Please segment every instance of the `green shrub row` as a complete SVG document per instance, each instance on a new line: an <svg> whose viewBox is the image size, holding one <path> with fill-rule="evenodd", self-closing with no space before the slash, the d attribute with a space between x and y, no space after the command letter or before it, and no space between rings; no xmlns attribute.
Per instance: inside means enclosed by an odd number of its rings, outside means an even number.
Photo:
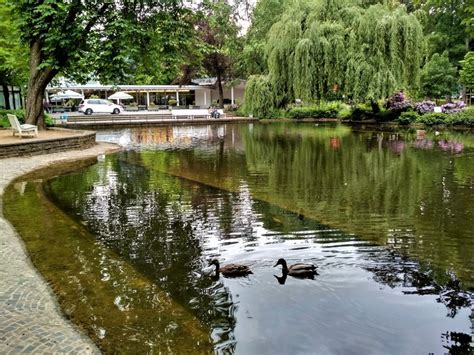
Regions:
<svg viewBox="0 0 474 355"><path fill-rule="evenodd" d="M448 114L446 120L446 124L453 125L465 125L474 126L474 107L465 110L462 112L460 112L452 114Z"/></svg>
<svg viewBox="0 0 474 355"><path fill-rule="evenodd" d="M288 112L288 117L295 119L312 118L340 118L348 114L349 110L348 106L342 103L338 102L323 102L322 104L316 105L297 107L291 108Z"/></svg>
<svg viewBox="0 0 474 355"><path fill-rule="evenodd" d="M374 120L378 122L387 122L396 120L400 116L401 112L399 111L389 110L381 107L379 102L372 105L368 104L358 104L354 107L350 113L347 118L349 118L354 121Z"/></svg>
<svg viewBox="0 0 474 355"><path fill-rule="evenodd" d="M463 125L474 126L474 108L470 108L460 112L451 114L441 113L428 113L421 115L413 111L403 112L397 120L399 124L407 125L411 123L421 123L429 126L445 124L446 125Z"/></svg>
<svg viewBox="0 0 474 355"><path fill-rule="evenodd" d="M20 109L16 110L0 110L0 127L6 128L11 126L7 117L7 114L12 114L16 115L18 119L21 124L25 123L25 114L24 110ZM44 112L46 126L49 127L54 126L54 120L49 114L45 113Z"/></svg>

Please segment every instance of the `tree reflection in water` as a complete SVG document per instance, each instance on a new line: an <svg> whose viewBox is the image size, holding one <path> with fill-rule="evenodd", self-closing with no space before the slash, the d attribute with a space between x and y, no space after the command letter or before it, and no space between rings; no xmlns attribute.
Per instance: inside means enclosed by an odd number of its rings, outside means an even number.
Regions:
<svg viewBox="0 0 474 355"><path fill-rule="evenodd" d="M327 243L325 236L335 243L360 242L357 238L306 217L308 210L318 212L327 219L346 227L375 216L383 221L369 232L397 248L387 250L377 246L370 252L357 254L357 266L371 272L375 281L391 288L401 288L404 294L437 295L437 301L447 306L449 317L454 318L459 310L471 306L470 295L454 277L438 277L426 263L421 265L405 251L429 255L428 243L416 245L414 231L388 229L389 218L382 220L379 211L385 210L404 222L406 208L422 222L425 216L417 213L419 206L412 196L429 200L433 194L425 197L425 186L432 187L431 175L438 166L450 172L449 161L434 162L435 158L427 155L406 156L408 148L392 140L385 146L379 142L381 148L388 148L380 157L371 148L356 145L363 137L345 137L346 132L335 142L334 136L327 136L330 145L312 137L310 131L298 131L290 137L260 129L253 132L260 138L252 142L247 135L247 162L240 153L225 151L222 139L215 142L216 156L208 145L200 152L188 150L173 152L127 152L108 158L104 164L89 170L85 175L74 174L57 178L50 183L52 194L60 205L82 221L104 243L126 259L138 270L209 326L217 352L232 353L236 348L237 304L228 285L203 275L201 270L207 263L206 258L217 256L225 249L253 252L266 243L282 244L294 237L314 244ZM398 171L408 170L410 176L419 177L419 166L430 167L419 179L419 183L408 188ZM448 348L456 349L463 337L450 332ZM254 232L259 228L276 234L266 238ZM300 235L291 233L305 230L322 232L317 235ZM345 187L338 184L346 178L360 183ZM324 169L328 159L338 163L335 170ZM180 176L195 178L203 183L167 175L163 171ZM364 198L365 192L373 190L374 180L378 193ZM344 149L352 145L351 156L343 156ZM347 200L355 205L345 216ZM462 255L467 251L456 244L457 254ZM439 187L433 186L437 196L444 192ZM285 284L286 278L275 276L280 284ZM455 182L449 180L452 192L456 191ZM374 165L378 168L373 171L363 170ZM385 179L387 168L393 172ZM268 168L268 159L276 164ZM446 221L446 229L455 227ZM359 165L361 156L367 161ZM374 179L360 180L368 175ZM467 262L459 258L459 264Z"/></svg>

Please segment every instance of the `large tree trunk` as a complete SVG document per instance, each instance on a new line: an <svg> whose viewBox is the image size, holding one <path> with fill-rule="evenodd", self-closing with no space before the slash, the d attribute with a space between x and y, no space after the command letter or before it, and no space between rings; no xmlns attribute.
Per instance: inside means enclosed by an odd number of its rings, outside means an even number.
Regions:
<svg viewBox="0 0 474 355"><path fill-rule="evenodd" d="M38 40L31 44L30 49L29 76L25 108L25 120L27 123L37 125L41 129L45 129L44 115L43 108L44 94L46 87L55 75L56 75L57 71L49 68L39 69L38 68L42 60L42 43Z"/></svg>
<svg viewBox="0 0 474 355"><path fill-rule="evenodd" d="M224 107L224 102L223 104L224 99L223 88L221 78L222 80L221 74L219 71L217 74L217 79L219 98L219 107L222 108Z"/></svg>
<svg viewBox="0 0 474 355"><path fill-rule="evenodd" d="M9 96L10 98L9 89L9 88L7 84L2 83L2 87L4 96L5 104L5 109L9 110L11 108L10 105L10 101Z"/></svg>

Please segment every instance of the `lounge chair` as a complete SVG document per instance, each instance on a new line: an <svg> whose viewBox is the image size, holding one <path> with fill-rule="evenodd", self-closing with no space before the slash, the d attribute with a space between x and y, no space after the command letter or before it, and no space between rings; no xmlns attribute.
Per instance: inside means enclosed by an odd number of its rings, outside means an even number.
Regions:
<svg viewBox="0 0 474 355"><path fill-rule="evenodd" d="M36 138L38 135L38 130L37 126L29 124L20 124L16 115L8 114L7 114L11 127L13 131L13 135L18 134L20 138L21 138L23 134L31 135L32 133Z"/></svg>

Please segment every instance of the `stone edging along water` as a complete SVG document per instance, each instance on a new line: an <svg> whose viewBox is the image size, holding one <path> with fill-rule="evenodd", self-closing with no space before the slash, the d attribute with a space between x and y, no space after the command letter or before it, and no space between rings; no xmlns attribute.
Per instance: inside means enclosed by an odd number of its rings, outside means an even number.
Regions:
<svg viewBox="0 0 474 355"><path fill-rule="evenodd" d="M80 149L84 149L92 147L95 143L95 139L96 135L94 131L80 131L66 130L62 128L50 128L50 130L61 131L74 132L74 135L57 138L45 139L36 139L31 141L27 140L19 140L18 142L7 144L0 144L0 159L28 155L37 155L54 153L67 150Z"/></svg>
<svg viewBox="0 0 474 355"><path fill-rule="evenodd" d="M54 164L94 158L102 154L110 153L120 149L116 145L101 143L84 150L73 150L45 155L0 159L0 354L9 353L99 353L97 347L62 315L52 291L41 275L36 271L29 258L22 241L12 226L3 216L3 193L6 187L16 178Z"/></svg>

